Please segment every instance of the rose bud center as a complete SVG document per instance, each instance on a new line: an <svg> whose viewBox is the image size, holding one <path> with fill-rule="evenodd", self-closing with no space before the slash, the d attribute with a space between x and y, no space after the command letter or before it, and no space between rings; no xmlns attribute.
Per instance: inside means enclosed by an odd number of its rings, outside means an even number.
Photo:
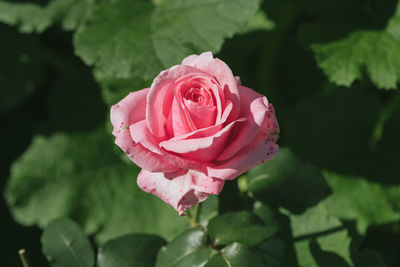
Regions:
<svg viewBox="0 0 400 267"><path fill-rule="evenodd" d="M201 88L191 88L185 93L184 98L191 101L196 103L199 105L208 106L210 101L210 96L208 92L205 89Z"/></svg>

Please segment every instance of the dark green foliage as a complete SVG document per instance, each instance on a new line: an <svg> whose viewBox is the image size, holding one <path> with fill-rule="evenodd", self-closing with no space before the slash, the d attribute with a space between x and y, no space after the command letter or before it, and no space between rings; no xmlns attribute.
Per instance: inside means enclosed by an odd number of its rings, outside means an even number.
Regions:
<svg viewBox="0 0 400 267"><path fill-rule="evenodd" d="M302 212L308 207L313 206L329 194L330 190L324 179L320 170L308 164L300 162L292 152L288 148L283 148L275 159L258 166L249 171L247 175L248 179L249 192L256 198L261 200L271 205L284 207L296 213Z"/></svg>
<svg viewBox="0 0 400 267"><path fill-rule="evenodd" d="M99 248L97 259L98 267L112 267L116 266L123 267L149 267L154 266L156 258L155 256L160 247L166 242L161 238L155 235L135 234L131 234L109 241Z"/></svg>
<svg viewBox="0 0 400 267"><path fill-rule="evenodd" d="M239 242L246 245L252 246L260 243L267 238L272 236L276 232L276 228L272 226L268 227L262 225L258 218L253 214L246 211L238 212L226 213L211 220L207 227L210 235L215 245L224 245L235 242Z"/></svg>
<svg viewBox="0 0 400 267"><path fill-rule="evenodd" d="M67 219L63 219L51 222L43 233L41 241L42 241L42 249L47 258L52 266L63 267L93 267L95 262L93 248L83 232L76 223Z"/></svg>
<svg viewBox="0 0 400 267"><path fill-rule="evenodd" d="M23 0L19 1L3 0L0 4L0 112L1 146L0 186L5 202L0 203L0 266L20 267L16 251L25 248L33 266L82 267L126 267L130 266L183 267L246 267L400 267L400 182L398 174L400 139L400 94L398 88L400 76L400 3L396 0L263 0ZM135 182L139 169L114 145L108 116L110 107L130 92L149 87L157 74L190 54L211 51L229 65L234 74L241 77L242 84L266 95L275 108L281 131L279 144L282 149L276 158L252 169L236 180L226 182L222 193L205 201L200 209L198 226L190 230L186 216L179 217L175 211L159 199L140 190Z"/></svg>

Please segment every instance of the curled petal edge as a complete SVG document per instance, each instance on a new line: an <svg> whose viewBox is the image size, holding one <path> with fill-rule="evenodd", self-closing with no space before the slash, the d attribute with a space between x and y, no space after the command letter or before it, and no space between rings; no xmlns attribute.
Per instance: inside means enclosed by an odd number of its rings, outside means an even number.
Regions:
<svg viewBox="0 0 400 267"><path fill-rule="evenodd" d="M207 199L210 194L219 194L223 188L224 182L223 180L209 177L200 172L192 170L188 170L187 172L182 171L168 174L158 172L150 172L144 169L139 174L137 181L139 187L146 192L150 193L160 198L165 202L170 205L182 216L184 212L194 205Z"/></svg>

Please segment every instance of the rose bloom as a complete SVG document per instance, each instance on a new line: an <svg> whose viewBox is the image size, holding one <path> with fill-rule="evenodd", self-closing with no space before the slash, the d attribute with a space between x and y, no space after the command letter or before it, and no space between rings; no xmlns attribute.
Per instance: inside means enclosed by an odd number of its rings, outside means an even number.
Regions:
<svg viewBox="0 0 400 267"><path fill-rule="evenodd" d="M279 151L277 143L279 129L272 104L268 103L267 98L251 89L241 85L239 77L234 77L229 67L222 61L214 57L210 51L199 55L191 55L184 59L181 64L172 67L160 73L154 80L150 88L132 92L111 108L111 120L116 144L142 169L138 176L137 183L142 190L157 196L173 207L180 215L196 203L203 201L211 194L220 194L225 180L233 179L255 166L273 158Z"/></svg>

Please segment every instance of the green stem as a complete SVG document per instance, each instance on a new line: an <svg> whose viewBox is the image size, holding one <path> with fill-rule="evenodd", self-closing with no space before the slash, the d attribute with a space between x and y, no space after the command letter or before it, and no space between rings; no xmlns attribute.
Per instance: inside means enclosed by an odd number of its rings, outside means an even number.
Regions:
<svg viewBox="0 0 400 267"><path fill-rule="evenodd" d="M186 211L186 214L189 220L189 221L191 228L195 228L199 227L198 219L200 210L201 203L197 203L195 207L193 217L189 211Z"/></svg>
<svg viewBox="0 0 400 267"><path fill-rule="evenodd" d="M195 209L193 217L193 221L196 225L197 227L198 223L198 219L201 205L201 203L197 203L195 207Z"/></svg>
<svg viewBox="0 0 400 267"><path fill-rule="evenodd" d="M380 140L383 134L385 124L390 118L393 114L396 108L400 101L400 95L396 92L385 106L381 112L374 128L374 130L371 136L369 144L370 148L376 148L377 144Z"/></svg>
<svg viewBox="0 0 400 267"><path fill-rule="evenodd" d="M23 267L30 267L29 261L27 256L26 251L25 249L20 249L18 252L20 259L22 263Z"/></svg>

